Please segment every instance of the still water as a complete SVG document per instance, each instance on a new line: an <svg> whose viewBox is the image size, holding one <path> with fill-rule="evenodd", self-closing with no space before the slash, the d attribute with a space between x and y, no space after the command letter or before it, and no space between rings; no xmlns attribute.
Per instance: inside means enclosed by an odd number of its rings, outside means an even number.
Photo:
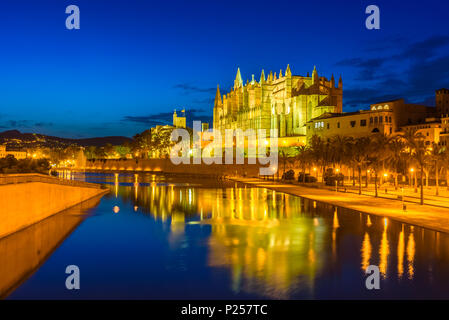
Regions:
<svg viewBox="0 0 449 320"><path fill-rule="evenodd" d="M10 237L0 240L0 291L10 299L88 299L92 298L135 299L311 299L346 298L363 299L405 298L449 298L449 235L333 206L262 188L256 188L229 182L173 178L148 174L113 175L92 174L76 174L68 178L104 184L111 192L102 198L61 213ZM78 265L81 275L81 289L69 291L65 287L65 270L68 265ZM381 273L380 290L366 290L364 269L370 265L378 265Z"/></svg>

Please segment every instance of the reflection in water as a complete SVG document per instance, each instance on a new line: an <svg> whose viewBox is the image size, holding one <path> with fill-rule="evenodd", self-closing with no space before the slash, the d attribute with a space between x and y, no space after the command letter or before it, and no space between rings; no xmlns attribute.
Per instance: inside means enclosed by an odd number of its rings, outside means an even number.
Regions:
<svg viewBox="0 0 449 320"><path fill-rule="evenodd" d="M0 298L6 296L27 278L37 270L40 266L76 227L85 219L86 215L80 213L99 204L100 198L96 197L70 209L63 211L44 220L6 237L0 239Z"/></svg>
<svg viewBox="0 0 449 320"><path fill-rule="evenodd" d="M398 278L401 279L403 274L403 268L404 248L404 229L403 226L399 235L398 247L397 251L398 261L397 270L398 268Z"/></svg>
<svg viewBox="0 0 449 320"><path fill-rule="evenodd" d="M145 182L139 186L135 176L131 195L131 188L120 187L120 194L128 200L133 199L134 207L150 215L156 220L171 226L171 243L175 243L185 236L185 227L199 223L211 226L211 233L207 241L209 266L215 268L228 268L232 279L230 285L233 292L263 293L264 296L274 298L289 298L292 291L299 289L313 297L316 278L334 265L338 268L341 262L338 258L342 235L357 234L361 229L359 248L362 274L370 264L378 265L383 279L391 278L395 274L400 280L404 272L404 255L407 254L407 269L408 279L413 279L415 251L413 227L409 230L408 239L404 244L406 232L404 225L391 222L384 218L362 214L262 188L254 188L238 185L225 185L220 188L206 188L188 184L158 181L156 176L138 179ZM394 253L397 258L396 270L390 269L389 263ZM401 227L400 231L390 230L390 224ZM393 238L395 243L395 252L391 251Z"/></svg>
<svg viewBox="0 0 449 320"><path fill-rule="evenodd" d="M382 275L384 279L387 275L388 259L390 251L389 249L389 245L387 237L387 229L388 223L386 218L384 218L384 231L383 229L381 244L379 250L380 260L379 264L379 268L381 275Z"/></svg>
<svg viewBox="0 0 449 320"><path fill-rule="evenodd" d="M176 290L201 298L353 298L374 297L365 288L365 270L370 265L378 265L382 275L381 286L390 289L377 291L374 298L395 297L449 297L449 289L444 284L449 282L449 236L389 220L262 188L253 188L236 183L162 177L150 174L104 175L92 174L86 180L105 183L113 192L102 199L101 205L109 211L102 221L110 226L121 223L115 230L125 237L116 239L127 255L128 273L116 273L126 283L125 288L140 298L155 297L188 298L192 296L175 295ZM89 238L98 260L117 261L117 271L124 267L116 256L107 256L110 248L100 231L100 238ZM137 276L136 284L147 280L145 289L129 285L127 280ZM103 226L91 219L87 219L83 226L89 222L92 230L102 230ZM115 213L111 212L115 205L121 209ZM98 266L99 270L89 272L101 274L102 268ZM134 257L132 252L139 252L142 256ZM148 268L154 271L142 275ZM111 268L109 263L101 267ZM112 288L104 294L111 294Z"/></svg>
<svg viewBox="0 0 449 320"><path fill-rule="evenodd" d="M372 249L368 232L365 232L364 238L361 251L362 257L362 270L366 270L370 264L370 261Z"/></svg>
<svg viewBox="0 0 449 320"><path fill-rule="evenodd" d="M409 279L412 279L414 275L414 262L415 250L415 246L414 235L412 231L409 235L409 237L407 247L407 255L408 271L408 275ZM413 231L413 226L412 229Z"/></svg>

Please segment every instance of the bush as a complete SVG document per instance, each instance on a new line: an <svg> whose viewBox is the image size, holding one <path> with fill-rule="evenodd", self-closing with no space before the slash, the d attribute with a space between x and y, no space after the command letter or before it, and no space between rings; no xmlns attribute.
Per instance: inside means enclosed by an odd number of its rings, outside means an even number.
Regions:
<svg viewBox="0 0 449 320"><path fill-rule="evenodd" d="M324 177L325 184L329 186L335 186L337 182L338 185L343 185L344 177L345 176L341 173L335 174L332 168L328 168L325 172Z"/></svg>
<svg viewBox="0 0 449 320"><path fill-rule="evenodd" d="M298 182L308 183L312 183L317 181L316 177L309 175L311 174L303 173L303 172L298 174Z"/></svg>
<svg viewBox="0 0 449 320"><path fill-rule="evenodd" d="M50 162L46 159L23 159L19 160L15 159L13 155L8 155L7 157L0 159L0 173L10 174L15 173L37 173L48 174L50 167Z"/></svg>
<svg viewBox="0 0 449 320"><path fill-rule="evenodd" d="M289 170L285 172L284 172L282 176L282 179L285 180L294 180L294 178L295 174L293 170Z"/></svg>

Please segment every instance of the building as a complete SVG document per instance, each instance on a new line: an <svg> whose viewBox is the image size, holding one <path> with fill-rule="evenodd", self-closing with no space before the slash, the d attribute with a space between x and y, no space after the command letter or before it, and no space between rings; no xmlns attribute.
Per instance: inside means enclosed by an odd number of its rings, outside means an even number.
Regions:
<svg viewBox="0 0 449 320"><path fill-rule="evenodd" d="M440 123L435 107L431 107L423 105L405 103L404 98L376 103L370 105L370 109L355 112L343 113L328 113L310 120L307 124L307 139L310 140L313 135L317 135L324 138L328 138L338 135L356 137L366 136L372 133L378 132L389 135L401 130L405 127L425 129L435 128L436 132L438 128L436 122ZM432 136L434 141L439 141L439 133L432 132L424 132Z"/></svg>
<svg viewBox="0 0 449 320"><path fill-rule="evenodd" d="M446 118L449 114L449 89L441 88L443 89L436 90L436 97L435 99L437 112L441 117L445 116Z"/></svg>
<svg viewBox="0 0 449 320"><path fill-rule="evenodd" d="M244 83L239 69L238 68L233 88L222 97L218 85L215 98L213 112L213 130L219 130L223 135L225 129L240 129L244 131L248 129L265 129L268 137L271 129L278 129L278 135L288 145L305 143L306 131L306 123L312 119L327 113L342 113L342 81L341 76L337 87L333 75L330 80L319 76L315 67L311 76L305 76L293 75L288 65L284 74L281 69L278 75L271 72L266 77L262 69L260 80L256 81L253 74L251 80Z"/></svg>
<svg viewBox="0 0 449 320"><path fill-rule="evenodd" d="M186 122L185 109L181 110L182 116L178 116L175 109L173 115L173 126L177 128L186 128Z"/></svg>
<svg viewBox="0 0 449 320"><path fill-rule="evenodd" d="M8 155L12 155L17 159L23 159L27 158L27 152L23 151L19 151L7 150L6 145L0 145L0 158L4 158Z"/></svg>
<svg viewBox="0 0 449 320"><path fill-rule="evenodd" d="M311 120L307 124L307 142L315 135L325 139L329 139L334 136L338 135L345 136L350 136L355 138L369 135L378 132L388 135L393 133L396 128L394 118L394 114L392 110L369 110L365 111L361 111L344 113L327 113Z"/></svg>
<svg viewBox="0 0 449 320"><path fill-rule="evenodd" d="M448 115L441 118L441 125L442 129L440 133L440 145L445 146L449 146L449 115Z"/></svg>
<svg viewBox="0 0 449 320"><path fill-rule="evenodd" d="M442 121L438 118L427 118L424 123L412 125L403 126L402 129L403 131L408 130L416 131L416 132L424 137L424 141L425 145L430 147L433 143L440 144L440 138L442 130Z"/></svg>

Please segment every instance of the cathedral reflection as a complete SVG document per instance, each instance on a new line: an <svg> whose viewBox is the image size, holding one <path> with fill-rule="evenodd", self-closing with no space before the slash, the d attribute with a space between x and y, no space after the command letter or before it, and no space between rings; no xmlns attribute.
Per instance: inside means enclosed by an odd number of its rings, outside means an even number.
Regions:
<svg viewBox="0 0 449 320"><path fill-rule="evenodd" d="M316 279L324 276L328 273L340 277L344 262L341 253L354 255L359 264L353 267L359 270L361 279L365 276L365 270L370 265L378 265L382 278L412 279L416 277L415 262L417 234L414 227L391 221L382 217L356 212L266 189L226 183L202 186L193 179L188 183L180 183L167 179L163 180L150 175L146 177L131 177L127 180L110 186L111 190L117 190L123 202L129 202L135 213L144 214L163 224L169 231L169 241L175 247L179 247L179 242L194 241L188 236L189 228L209 228L205 241L207 252L207 265L228 270L230 277L230 286L234 292L260 293L267 297L288 298L291 291L299 288L312 296L316 286ZM419 245L426 246L428 242L434 243L434 252L441 252L440 247L449 247L447 239L443 242L429 231L425 231L426 239L421 236ZM190 243L192 247L198 244Z"/></svg>

